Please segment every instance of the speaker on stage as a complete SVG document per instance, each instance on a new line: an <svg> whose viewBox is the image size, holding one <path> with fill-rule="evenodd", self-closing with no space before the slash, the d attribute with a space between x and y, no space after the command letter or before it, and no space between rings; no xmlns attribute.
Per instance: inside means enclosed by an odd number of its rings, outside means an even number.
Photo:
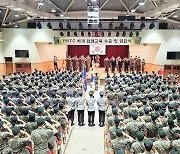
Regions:
<svg viewBox="0 0 180 154"><path fill-rule="evenodd" d="M159 29L168 29L168 23L159 23Z"/></svg>

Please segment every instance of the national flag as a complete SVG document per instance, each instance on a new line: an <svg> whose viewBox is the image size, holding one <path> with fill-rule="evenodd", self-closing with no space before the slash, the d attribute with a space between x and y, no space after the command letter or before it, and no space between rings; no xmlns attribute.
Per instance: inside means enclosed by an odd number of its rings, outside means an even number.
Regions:
<svg viewBox="0 0 180 154"><path fill-rule="evenodd" d="M82 74L83 82L83 88L85 92L87 89L87 77L86 73L87 75L86 71L86 67L84 66Z"/></svg>
<svg viewBox="0 0 180 154"><path fill-rule="evenodd" d="M95 83L94 70L94 58L92 61L92 65L91 78L91 87L92 91L95 91Z"/></svg>

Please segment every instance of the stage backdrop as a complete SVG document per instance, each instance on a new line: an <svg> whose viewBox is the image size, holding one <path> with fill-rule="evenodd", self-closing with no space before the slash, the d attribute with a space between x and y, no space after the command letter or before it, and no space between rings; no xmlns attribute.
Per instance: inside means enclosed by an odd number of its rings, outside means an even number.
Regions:
<svg viewBox="0 0 180 154"><path fill-rule="evenodd" d="M129 57L129 46L127 45L128 46L116 45L107 45L106 48L106 55L101 56L100 54L100 67L104 67L104 61L105 57L111 58L113 55L115 58L119 56L122 58ZM68 45L68 56L75 57L73 56L81 57L79 56L83 55L86 57L88 54L89 56L89 45ZM91 58L94 57L90 55Z"/></svg>

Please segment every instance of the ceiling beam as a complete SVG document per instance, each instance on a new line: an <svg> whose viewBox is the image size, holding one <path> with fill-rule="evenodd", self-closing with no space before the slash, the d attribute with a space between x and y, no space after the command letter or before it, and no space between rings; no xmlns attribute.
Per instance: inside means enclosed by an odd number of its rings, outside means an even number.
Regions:
<svg viewBox="0 0 180 154"><path fill-rule="evenodd" d="M103 10L102 9L109 1L110 0L106 0L101 6L99 10Z"/></svg>
<svg viewBox="0 0 180 154"><path fill-rule="evenodd" d="M121 2L121 3L128 12L129 12L129 10L125 3L124 4L123 0L117 0Z"/></svg>
<svg viewBox="0 0 180 154"><path fill-rule="evenodd" d="M2 26L4 28L9 27L13 25L22 23L34 20L34 18L30 18L28 19L27 17L26 19L22 19L17 21L12 22L9 24Z"/></svg>
<svg viewBox="0 0 180 154"><path fill-rule="evenodd" d="M64 12L66 13L69 9L76 1L77 0L72 0L68 6L65 10Z"/></svg>
<svg viewBox="0 0 180 154"><path fill-rule="evenodd" d="M53 2L51 1L53 0L46 0L46 2L50 4L54 7L56 7L54 8L58 10L62 13L64 13L64 11L58 6Z"/></svg>
<svg viewBox="0 0 180 154"><path fill-rule="evenodd" d="M180 6L180 1L176 0L171 0L166 3L162 4L162 5L157 7L152 10L150 10L144 13L145 15L146 16L157 17L162 13L166 13L171 12L176 9Z"/></svg>
<svg viewBox="0 0 180 154"><path fill-rule="evenodd" d="M130 10L134 8L139 1L140 0L138 0L128 9Z"/></svg>
<svg viewBox="0 0 180 154"><path fill-rule="evenodd" d="M1 25L3 25L6 20L8 13L9 9L7 7L5 14L3 18L3 20Z"/></svg>

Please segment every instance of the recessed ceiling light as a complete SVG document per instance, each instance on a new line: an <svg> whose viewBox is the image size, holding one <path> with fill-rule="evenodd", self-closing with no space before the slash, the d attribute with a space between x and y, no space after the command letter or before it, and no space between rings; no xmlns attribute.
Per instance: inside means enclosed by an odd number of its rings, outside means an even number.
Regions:
<svg viewBox="0 0 180 154"><path fill-rule="evenodd" d="M129 16L129 13L127 13L126 16Z"/></svg>
<svg viewBox="0 0 180 154"><path fill-rule="evenodd" d="M55 10L57 9L53 8L52 7L51 12L55 13L57 11Z"/></svg>
<svg viewBox="0 0 180 154"><path fill-rule="evenodd" d="M132 9L131 11L133 14L136 10L137 9Z"/></svg>
<svg viewBox="0 0 180 154"><path fill-rule="evenodd" d="M94 2L96 2L96 0L91 0Z"/></svg>
<svg viewBox="0 0 180 154"><path fill-rule="evenodd" d="M176 13L173 17L176 18L178 17Z"/></svg>
<svg viewBox="0 0 180 154"><path fill-rule="evenodd" d="M67 19L69 19L68 15L66 18Z"/></svg>
<svg viewBox="0 0 180 154"><path fill-rule="evenodd" d="M19 16L16 12L15 17L19 17Z"/></svg>
<svg viewBox="0 0 180 154"><path fill-rule="evenodd" d="M139 4L140 6L145 5L145 0L140 0Z"/></svg>
<svg viewBox="0 0 180 154"><path fill-rule="evenodd" d="M38 0L38 4L39 6L43 6L44 4L44 0Z"/></svg>
<svg viewBox="0 0 180 154"><path fill-rule="evenodd" d="M64 17L64 15L62 14L60 14L60 17Z"/></svg>

